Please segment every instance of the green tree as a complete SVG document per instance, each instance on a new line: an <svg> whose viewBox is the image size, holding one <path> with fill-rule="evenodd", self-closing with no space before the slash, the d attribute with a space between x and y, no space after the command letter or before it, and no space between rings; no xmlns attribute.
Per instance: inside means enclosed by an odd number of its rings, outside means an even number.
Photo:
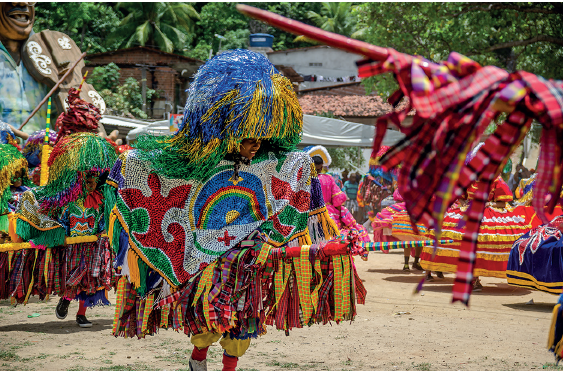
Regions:
<svg viewBox="0 0 563 372"><path fill-rule="evenodd" d="M122 10L127 15L121 21L115 30L108 38L108 43L119 41L119 47L128 48L137 45L155 47L169 53L176 50L183 51L193 38L196 21L200 19L199 15L190 3L154 2L117 3L116 8Z"/></svg>
<svg viewBox="0 0 563 372"><path fill-rule="evenodd" d="M331 168L346 169L350 169L354 170L359 168L364 165L365 161L363 154L360 147L352 146L354 147L343 147L327 148L328 151L332 159Z"/></svg>
<svg viewBox="0 0 563 372"><path fill-rule="evenodd" d="M107 65L95 67L92 72L88 78L88 82L94 86L97 91L101 91L105 89L108 89L115 92L119 84L120 72L120 68L114 63L112 62Z"/></svg>
<svg viewBox="0 0 563 372"><path fill-rule="evenodd" d="M310 11L307 12L307 17L318 27L324 30L336 33L342 35L355 38L363 35L365 31L364 29L360 30L357 29L357 15L353 3L347 2L323 2L320 12ZM294 39L297 41L307 41L311 43L316 43L303 36L299 36Z"/></svg>
<svg viewBox="0 0 563 372"><path fill-rule="evenodd" d="M237 48L247 48L250 33L267 33L274 36L273 50L280 50L311 45L303 42L293 42L294 36L286 32L271 27L258 21L250 19L236 10L236 3L220 2L210 2L208 3L197 3L193 6L199 11L200 19L197 23L196 39L198 42L191 51L187 50L186 55L196 58L205 56L205 60L212 48L215 54L219 49L219 45L221 42L221 50ZM271 11L281 15L307 23L312 24L306 15L308 11L320 11L321 3L295 3L284 2L280 3L252 3L252 6ZM215 34L225 37L226 39L221 41Z"/></svg>
<svg viewBox="0 0 563 372"><path fill-rule="evenodd" d="M524 70L550 78L563 79L563 66L560 62L563 57L563 7L562 3L443 3L365 3L357 7L358 28L366 27L365 40L378 46L394 48L398 51L414 55L421 55L436 62L446 59L450 51L456 51L473 59L483 65L495 65L511 71ZM389 76L380 76L364 80L368 88L388 95L397 87Z"/></svg>
<svg viewBox="0 0 563 372"><path fill-rule="evenodd" d="M41 2L36 4L36 16L34 26L34 31L39 32L47 29L62 32L66 34L74 40L79 47L83 51L89 46L90 48L89 53L105 52L109 50L113 50L118 46L115 44L105 44L104 40L115 28L119 24L122 14L105 3L80 2L76 3L54 2Z"/></svg>
<svg viewBox="0 0 563 372"><path fill-rule="evenodd" d="M125 80L124 85L117 86L114 90L106 89L99 91L100 95L103 97L110 114L140 118L144 119L148 118L147 114L142 111L142 104L143 102L141 88L138 81L134 77L130 77ZM147 106L150 106L151 99L158 98L157 92L153 89L147 89L146 98L147 96Z"/></svg>

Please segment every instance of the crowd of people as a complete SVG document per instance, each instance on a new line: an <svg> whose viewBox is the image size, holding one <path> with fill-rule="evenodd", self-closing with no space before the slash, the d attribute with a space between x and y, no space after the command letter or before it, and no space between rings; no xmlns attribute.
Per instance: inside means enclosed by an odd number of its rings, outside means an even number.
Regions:
<svg viewBox="0 0 563 372"><path fill-rule="evenodd" d="M69 108L57 118L55 128L24 135L5 122L0 129L0 298L26 304L32 295L46 300L50 295L60 296L54 315L65 320L72 300L78 300L77 325L84 328L93 326L86 316L86 309L98 305L108 305L108 290L117 290L116 314L112 333L116 336L142 338L165 327L184 331L194 346L189 363L191 370L207 370L206 357L209 345L221 340L224 370L235 370L238 359L247 351L251 339L264 334L267 324L286 331L317 323L338 322L355 319L357 303L364 303L366 293L351 256L366 253L360 242L371 241L364 228L356 222L345 205L346 197L331 177L322 172L332 161L323 146L312 152L296 150L302 133L302 113L291 84L265 57L245 49L223 53L201 66L191 86L182 124L176 133L166 137L141 136L132 150L98 134L100 115L98 108L80 99L76 91L69 91ZM351 193L354 182L345 182ZM17 136L26 137L21 147Z"/></svg>
<svg viewBox="0 0 563 372"><path fill-rule="evenodd" d="M356 313L355 304L365 301L365 291L351 256L365 253L362 243L445 239L450 242L404 249L403 271L424 271L426 281L457 271L466 212L482 186L478 180L446 210L441 228L411 220L401 193L398 168L387 170L376 164L389 148L381 147L368 173L329 173L332 157L322 145L297 150L302 130L302 114L290 81L281 75L266 58L248 50L235 50L216 56L199 69L190 87L182 124L176 133L163 137L141 135L133 149L98 135L99 109L81 99L73 89L69 93L69 108L56 119L56 130L42 130L26 136L7 123L0 123L0 243L5 249L0 250L0 297L24 304L33 296L59 295L55 316L66 319L71 301L78 300L77 325L85 328L93 325L86 317L88 307L108 304L107 291L117 290L116 314L112 332L115 336L142 338L163 328L182 329L194 345L190 360L190 370L206 370L207 349L221 339L224 370L234 370L253 339L264 333L268 324L284 331L330 321L352 320ZM550 257L560 257L562 236L561 207L549 215L550 223L540 220L531 205L535 195L535 173L518 164L513 175L511 164L493 180L478 234L472 290L483 290L480 277L506 277L509 284L560 294L563 280L563 266L546 268ZM467 156L466 165L477 155L481 143Z"/></svg>

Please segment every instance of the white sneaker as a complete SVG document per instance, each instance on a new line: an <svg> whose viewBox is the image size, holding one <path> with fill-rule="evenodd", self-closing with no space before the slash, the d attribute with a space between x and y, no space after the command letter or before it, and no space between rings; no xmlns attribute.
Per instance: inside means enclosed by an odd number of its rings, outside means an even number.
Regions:
<svg viewBox="0 0 563 372"><path fill-rule="evenodd" d="M190 355L189 364L189 371L207 371L207 361L206 359L202 361L198 361L194 360Z"/></svg>

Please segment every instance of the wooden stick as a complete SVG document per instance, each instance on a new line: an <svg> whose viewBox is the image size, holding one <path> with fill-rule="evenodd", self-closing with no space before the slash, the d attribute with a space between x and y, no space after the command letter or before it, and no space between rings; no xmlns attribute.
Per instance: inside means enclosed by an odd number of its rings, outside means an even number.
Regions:
<svg viewBox="0 0 563 372"><path fill-rule="evenodd" d="M380 47L358 40L350 38L293 20L265 10L242 4L237 4L236 9L241 13L250 17L261 21L274 27L296 35L303 35L310 39L356 54L363 55L375 61L384 61L389 55L387 48ZM493 109L500 112L510 113L515 109L515 105L509 104L497 98L493 104ZM419 65L426 73L430 72L430 63L424 62ZM408 61L416 59L417 57L403 53L402 54Z"/></svg>
<svg viewBox="0 0 563 372"><path fill-rule="evenodd" d="M382 48L359 40L353 39L334 33L322 30L316 27L305 24L279 15L274 13L243 4L237 4L236 9L241 13L264 22L279 29L298 35L304 35L309 38L347 51L352 53L364 55L374 60L383 61L387 58L388 52L386 48Z"/></svg>
<svg viewBox="0 0 563 372"><path fill-rule="evenodd" d="M87 52L84 52L80 57L68 70L63 76L56 84L40 103L34 110L26 120L22 123L18 129L21 130L44 104L45 104L50 96L54 93L73 70L82 59L86 56Z"/></svg>
<svg viewBox="0 0 563 372"><path fill-rule="evenodd" d="M89 71L87 70L82 80L78 89L78 92L80 92L82 88L83 84L85 81Z"/></svg>

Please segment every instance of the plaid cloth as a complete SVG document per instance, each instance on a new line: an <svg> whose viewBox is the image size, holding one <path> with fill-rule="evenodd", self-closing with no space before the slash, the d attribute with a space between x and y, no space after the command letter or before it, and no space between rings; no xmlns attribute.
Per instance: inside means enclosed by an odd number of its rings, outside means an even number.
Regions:
<svg viewBox="0 0 563 372"><path fill-rule="evenodd" d="M386 115L377 120L372 157L376 156L389 123L397 125L407 136L378 160L385 171L402 163L399 176L398 187L413 222L435 226L438 240L444 214L449 206L476 180L482 180L485 193L502 166L530 128L532 118L538 120L544 127L538 171L537 195L552 194L548 210L550 213L559 199L558 191L563 183L563 153L560 148L563 141L563 86L561 82L547 80L525 72L509 73L493 66L482 67L469 59L453 52L447 60L438 64L404 55L388 48L389 54L387 60L380 62L365 60L358 63L359 76L363 78L387 72L394 73L400 88L388 101L395 106L404 95L410 100L403 110ZM477 198L468 212L469 216L456 281L453 300L468 303L475 255L476 237L484 204ZM464 161L491 121L499 116L499 112L495 105L497 99L516 106L505 124L498 126L495 132L478 151L474 159L465 166ZM407 127L401 123L412 108L417 109L412 124ZM544 199L536 198L533 205L539 216L543 216ZM378 164L376 160L369 164Z"/></svg>
<svg viewBox="0 0 563 372"><path fill-rule="evenodd" d="M288 330L322 322L352 320L356 314L355 297L361 302L365 302L365 289L357 274L350 256L330 256L325 259L322 249L317 246L303 246L300 250L300 256L295 258L272 258L273 254L265 258L264 251L270 252L271 247L263 242L257 242L251 247L239 245L228 251L215 263L208 266L180 289L177 301L159 306L153 299L159 298L159 287L149 294L152 298L140 298L128 282L124 288L120 281L113 331L113 335L129 337L136 336L142 338L157 331L158 327L182 328L187 335L204 333L209 331L228 332L232 338L243 339L264 334L266 325L275 325L277 329ZM337 307L338 316L332 312ZM147 306L153 301L152 307Z"/></svg>

